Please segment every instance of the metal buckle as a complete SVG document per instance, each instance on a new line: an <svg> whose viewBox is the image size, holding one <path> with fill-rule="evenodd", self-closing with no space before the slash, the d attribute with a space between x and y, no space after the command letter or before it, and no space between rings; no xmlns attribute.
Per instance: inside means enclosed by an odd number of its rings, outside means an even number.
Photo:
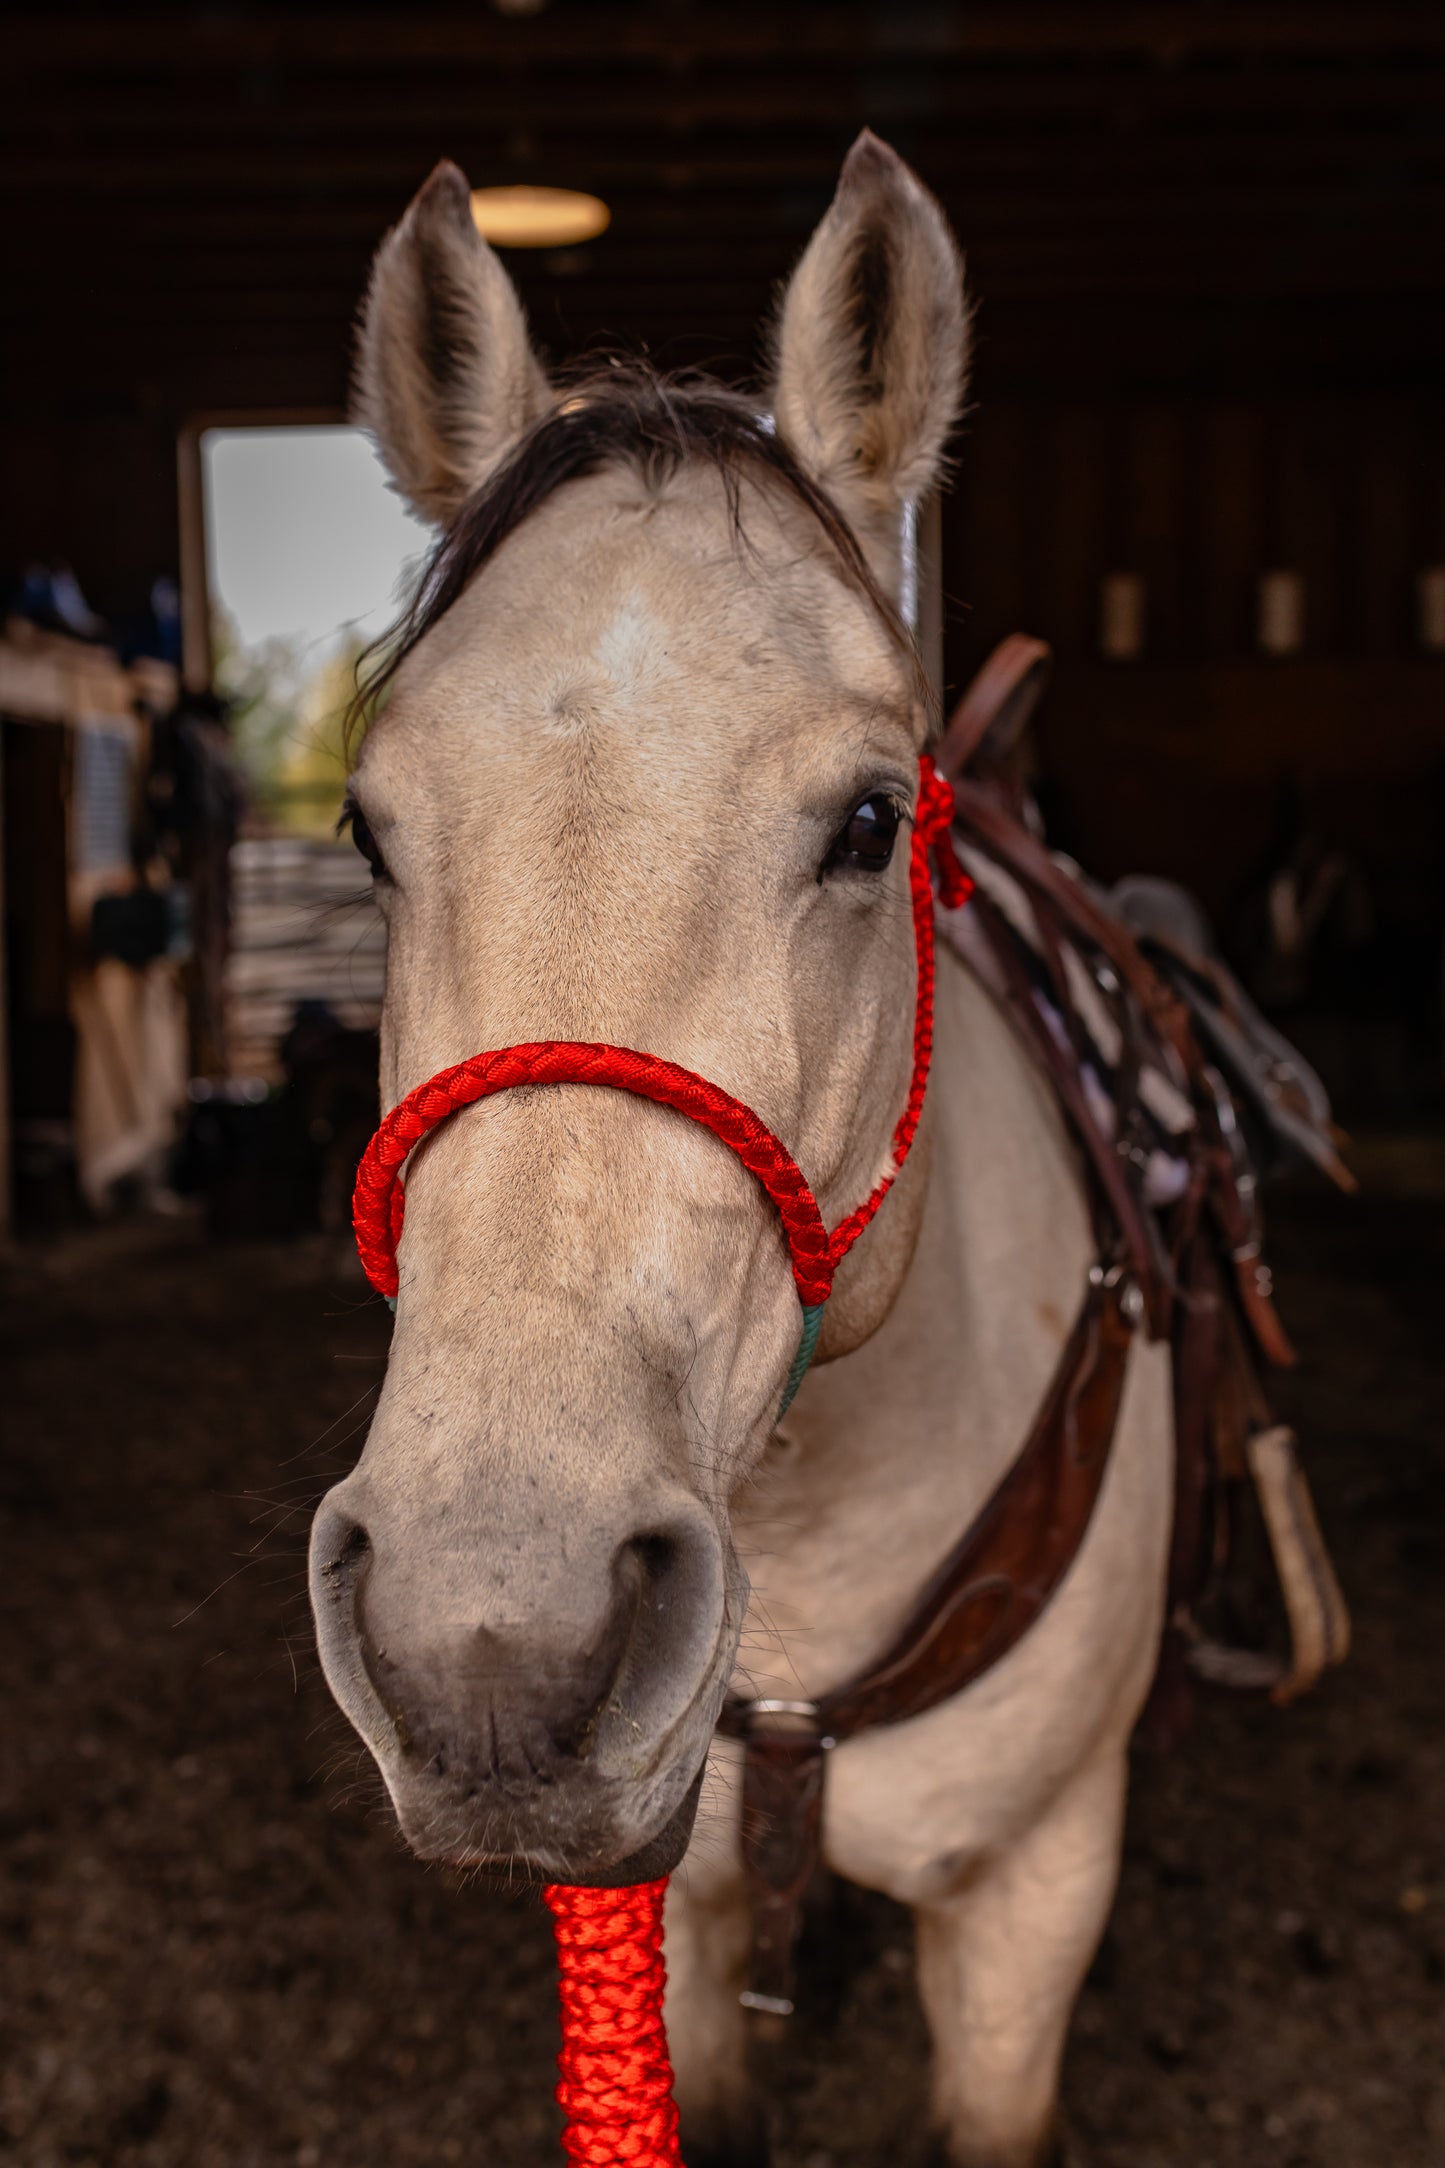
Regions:
<svg viewBox="0 0 1445 2168"><path fill-rule="evenodd" d="M1091 1288L1108 1290L1119 1289L1119 1311L1130 1328L1137 1326L1144 1314L1145 1304L1143 1290L1121 1260L1107 1267L1097 1259L1089 1268L1088 1281Z"/></svg>
<svg viewBox="0 0 1445 2168"><path fill-rule="evenodd" d="M760 1697L737 1706L737 1714L746 1722L745 1738L757 1733L778 1736L814 1736L821 1747L828 1750L836 1743L834 1739L820 1733L820 1711L814 1702L802 1699Z"/></svg>
<svg viewBox="0 0 1445 2168"><path fill-rule="evenodd" d="M780 2018L791 2017L795 2011L795 2003L789 1998L769 1995L749 1989L739 1992L738 2001L742 2008L762 2015Z"/></svg>

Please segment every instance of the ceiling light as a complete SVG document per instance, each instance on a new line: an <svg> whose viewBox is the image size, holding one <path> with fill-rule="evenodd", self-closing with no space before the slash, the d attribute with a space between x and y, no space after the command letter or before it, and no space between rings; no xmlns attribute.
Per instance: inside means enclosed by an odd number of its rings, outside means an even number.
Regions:
<svg viewBox="0 0 1445 2168"><path fill-rule="evenodd" d="M607 229L611 216L608 206L596 196L564 189L526 185L481 188L471 192L473 222L487 241L507 247L560 248L593 239Z"/></svg>

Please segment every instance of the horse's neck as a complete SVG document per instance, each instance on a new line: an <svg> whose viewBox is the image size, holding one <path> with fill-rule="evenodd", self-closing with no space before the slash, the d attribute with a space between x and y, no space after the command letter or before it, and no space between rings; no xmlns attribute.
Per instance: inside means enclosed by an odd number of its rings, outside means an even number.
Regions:
<svg viewBox="0 0 1445 2168"><path fill-rule="evenodd" d="M754 1625L765 1618L786 1652L781 1657L752 1631L742 1654L754 1691L815 1691L865 1661L972 1517L1022 1444L1082 1296L1092 1249L1079 1172L1048 1090L995 1003L950 952L940 950L934 1070L930 1087L931 1165L918 1244L894 1309L864 1346L810 1374L755 1485L735 1503L734 1529L757 1596Z"/></svg>

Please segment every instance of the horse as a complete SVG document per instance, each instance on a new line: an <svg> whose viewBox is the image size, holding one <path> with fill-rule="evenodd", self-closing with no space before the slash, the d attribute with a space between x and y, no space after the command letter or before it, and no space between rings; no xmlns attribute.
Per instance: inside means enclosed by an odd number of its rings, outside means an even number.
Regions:
<svg viewBox="0 0 1445 2168"><path fill-rule="evenodd" d="M632 1882L669 1871L667 2015L690 2168L763 2160L763 2119L748 2073L749 1900L740 1852L740 1748L714 1730L728 1688L798 1706L866 1663L1010 1465L1057 1364L1096 1255L1080 1163L1041 1075L991 993L940 947L932 1077L914 1147L876 1217L839 1268L811 1369L784 1417L778 1402L798 1346L798 1298L769 1198L714 1135L647 1099L577 1083L501 1091L441 1125L411 1156L390 1362L363 1454L317 1510L309 1574L325 1677L379 1767L406 1840L420 1857L562 1881ZM939 206L895 152L865 132L781 298L763 398L613 360L553 382L533 349L516 290L473 226L464 176L440 165L378 251L358 334L357 407L400 493L442 533L371 706L346 804L390 931L380 1056L383 1105L479 1050L552 1040L607 1042L684 1064L752 1108L806 1171L830 1227L885 1176L910 1075L916 984L906 839L937 714L904 621L909 511L941 480L964 393L968 326L961 258ZM956 2168L1023 2168L1055 2157L1060 2063L1072 2006L1109 1912L1120 1858L1128 1741L1152 1679L1162 1626L1173 1491L1169 1351L1140 1333L1130 1347L1113 1450L1082 1545L1047 1610L999 1663L940 1707L840 1743L830 1756L820 1842L833 1872L912 1908L933 2061L930 2143Z"/></svg>

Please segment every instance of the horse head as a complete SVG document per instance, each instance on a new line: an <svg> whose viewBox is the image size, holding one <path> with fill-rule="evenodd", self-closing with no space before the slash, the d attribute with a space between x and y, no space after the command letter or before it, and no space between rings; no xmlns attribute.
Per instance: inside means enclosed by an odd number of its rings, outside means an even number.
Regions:
<svg viewBox="0 0 1445 2168"><path fill-rule="evenodd" d="M709 384L611 364L554 385L532 349L516 292L473 225L463 176L440 166L380 249L363 317L358 404L400 492L442 531L354 765L348 805L390 932L381 1062L385 1104L476 1051L565 1038L646 1050L701 1074L753 1109L803 1167L830 1226L880 1179L909 1082L915 975L907 838L931 716L915 653L899 618L902 516L936 480L961 397L966 329L959 260L939 209L892 151L865 135L784 294L766 406ZM798 1341L799 1303L775 1212L735 1155L694 1122L625 1092L564 1084L500 1091L438 1126L408 1162L396 1326L384 1388L360 1463L323 1501L312 1533L311 1584L323 1664L338 1701L378 1761L408 1841L426 1857L519 1864L551 1878L632 1881L670 1868L686 1842L714 1722L735 1662L749 1592L729 1535L730 1500L760 1469ZM857 1346L887 1314L912 1252L927 1172L921 1149L835 1283L820 1355Z"/></svg>

